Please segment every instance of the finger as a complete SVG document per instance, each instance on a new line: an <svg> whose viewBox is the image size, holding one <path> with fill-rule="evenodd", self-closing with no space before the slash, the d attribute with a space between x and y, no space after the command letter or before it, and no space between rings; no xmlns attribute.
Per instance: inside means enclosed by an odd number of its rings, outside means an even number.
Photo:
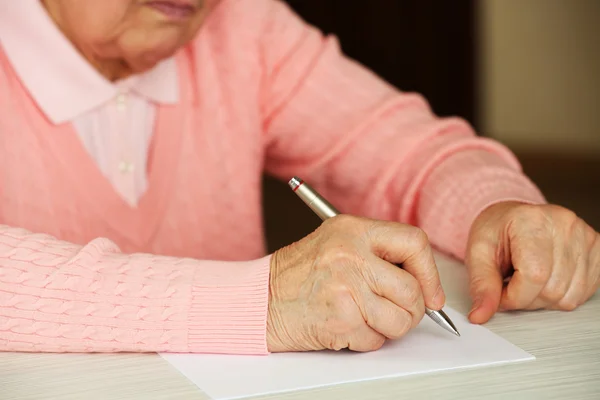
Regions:
<svg viewBox="0 0 600 400"><path fill-rule="evenodd" d="M392 264L373 256L366 259L369 267L362 270L366 283L373 293L388 300L396 306L410 313L412 321L420 321L424 315L425 309L425 304L421 287L416 278L406 271Z"/></svg>
<svg viewBox="0 0 600 400"><path fill-rule="evenodd" d="M387 299L372 293L367 293L362 300L364 307L364 317L366 324L379 333L390 339L398 339L407 333L411 328L416 326L419 322L406 310L398 306ZM424 313L421 313L421 319L422 317Z"/></svg>
<svg viewBox="0 0 600 400"><path fill-rule="evenodd" d="M429 308L437 310L441 309L445 303L445 295L441 285L439 274L427 236L423 231L410 225L382 222L378 221L370 230L369 243L371 250L377 256L393 264L402 264L402 268L415 277L419 283L422 291L425 303Z"/></svg>
<svg viewBox="0 0 600 400"><path fill-rule="evenodd" d="M500 267L496 262L495 247L492 242L484 241L476 241L469 245L465 259L465 263L467 267L469 275L469 290L473 303L472 308L469 314L469 319L472 323L479 324L487 322L494 314L497 311L501 296L502 291L503 279L500 271Z"/></svg>
<svg viewBox="0 0 600 400"><path fill-rule="evenodd" d="M542 290L537 300L531 305L532 309L546 308L553 309L561 308L560 302L575 303L578 305L587 288L586 282L588 255L584 247L585 236L583 230L576 226L569 241L563 239L556 242L563 244L555 248L555 259L550 278ZM530 309L529 305L526 309ZM570 293L567 298L567 293Z"/></svg>
<svg viewBox="0 0 600 400"><path fill-rule="evenodd" d="M587 273L586 267L581 269L578 269L570 282L568 289L560 300L550 303L544 298L540 299L535 309L545 308L557 310L571 311L574 310L585 301L584 298L588 290Z"/></svg>
<svg viewBox="0 0 600 400"><path fill-rule="evenodd" d="M588 251L583 245L577 261L576 269L572 278L570 281L570 285L564 296L558 301L554 303L550 308L560 310L572 311L585 302L591 295L597 281L597 277L593 276L598 274L598 265L595 269L592 261L594 254L588 253ZM576 242L582 244L586 242L585 237Z"/></svg>
<svg viewBox="0 0 600 400"><path fill-rule="evenodd" d="M575 277L576 269L582 268L585 275L586 268L585 265L574 266L577 261L572 261L565 264L557 263L552 271L551 276L548 282L541 292L539 297L544 301L548 307L552 307L561 301L567 295L568 291L572 291L573 288L577 286L577 277ZM581 298L585 294L586 284L581 289Z"/></svg>
<svg viewBox="0 0 600 400"><path fill-rule="evenodd" d="M547 235L532 236L524 235L511 243L511 257L514 269L514 274L508 285L503 290L500 307L507 310L512 310L525 309L533 303L540 294L548 282L552 274L554 262L554 247L552 238Z"/></svg>
<svg viewBox="0 0 600 400"><path fill-rule="evenodd" d="M382 347L386 340L385 336L371 328L365 323L358 328L348 339L347 344L333 350L339 350L342 348L346 347L350 350L358 352L368 352L377 350Z"/></svg>
<svg viewBox="0 0 600 400"><path fill-rule="evenodd" d="M593 231L593 235L591 241L588 260L588 276L589 288L584 297L584 301L588 300L593 296L594 296L600 287L600 236L597 232Z"/></svg>
<svg viewBox="0 0 600 400"><path fill-rule="evenodd" d="M582 304L586 302L599 293L600 285L600 276L596 276L594 280L590 279L591 284L583 299Z"/></svg>

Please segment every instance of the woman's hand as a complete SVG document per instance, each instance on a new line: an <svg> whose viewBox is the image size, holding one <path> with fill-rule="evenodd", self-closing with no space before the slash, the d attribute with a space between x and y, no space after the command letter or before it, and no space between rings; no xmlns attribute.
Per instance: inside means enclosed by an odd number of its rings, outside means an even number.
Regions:
<svg viewBox="0 0 600 400"><path fill-rule="evenodd" d="M356 351L371 351L380 348L387 338L399 338L419 323L424 314L425 306L437 310L443 307L445 299L434 258L426 236L420 229L411 226L342 215L324 221L316 231L299 241L274 253L271 264L270 295L267 330L268 347L271 352L320 350L327 349L339 350L345 348ZM402 264L402 269L391 263Z"/></svg>
<svg viewBox="0 0 600 400"><path fill-rule="evenodd" d="M573 310L589 299L597 291L600 281L600 235L568 209L552 205L529 205L511 202L503 202L490 207L478 216L472 227L467 251L466 262L470 276L470 290L474 305L468 319L475 323L483 323L489 320L497 310L529 310L542 309ZM512 274L509 284L503 286L503 280Z"/></svg>

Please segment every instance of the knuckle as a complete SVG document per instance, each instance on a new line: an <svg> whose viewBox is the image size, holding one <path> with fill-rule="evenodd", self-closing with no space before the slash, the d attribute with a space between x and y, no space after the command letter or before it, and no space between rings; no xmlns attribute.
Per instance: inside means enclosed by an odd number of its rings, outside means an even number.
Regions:
<svg viewBox="0 0 600 400"><path fill-rule="evenodd" d="M397 336L398 338L403 336L416 324L413 324L413 319L409 313L405 312L406 313L401 313L400 317L398 318L397 327Z"/></svg>
<svg viewBox="0 0 600 400"><path fill-rule="evenodd" d="M550 277L551 273L550 268L546 266L537 264L539 265L534 265L529 268L525 269L523 272L526 278L531 282L537 285L541 285L546 283Z"/></svg>
<svg viewBox="0 0 600 400"><path fill-rule="evenodd" d="M340 214L328 219L323 222L323 226L336 230L345 231L350 231L354 229L360 221L360 218L352 215L346 214Z"/></svg>
<svg viewBox="0 0 600 400"><path fill-rule="evenodd" d="M355 257L352 250L344 243L338 243L333 245L327 249L323 258L324 263L329 264L345 263L351 260Z"/></svg>
<svg viewBox="0 0 600 400"><path fill-rule="evenodd" d="M579 306L578 302L572 299L562 299L558 304L561 310L569 311L573 311Z"/></svg>
<svg viewBox="0 0 600 400"><path fill-rule="evenodd" d="M365 347L368 351L374 351L378 350L383 346L385 342L385 338L381 335L371 335L369 339L366 340Z"/></svg>
<svg viewBox="0 0 600 400"><path fill-rule="evenodd" d="M330 288L331 297L327 302L330 309L334 315L346 317L350 314L355 305L354 299L350 289L343 285L338 286Z"/></svg>
<svg viewBox="0 0 600 400"><path fill-rule="evenodd" d="M373 350L377 350L381 348L385 344L386 340L385 337L379 337L376 342L374 347Z"/></svg>
<svg viewBox="0 0 600 400"><path fill-rule="evenodd" d="M560 213L562 219L567 222L575 223L582 222L579 218L577 214L573 211L569 209L557 206L554 206L557 213L557 214Z"/></svg>
<svg viewBox="0 0 600 400"><path fill-rule="evenodd" d="M517 222L518 230L522 232L527 232L530 236L546 235L550 229L552 229L554 217L554 213L550 212L548 208L532 205L524 205L517 210L523 211L515 215L515 222Z"/></svg>
<svg viewBox="0 0 600 400"><path fill-rule="evenodd" d="M336 269L346 270L349 266L359 266L365 263L364 257L361 256L353 247L342 241L331 243L320 256L316 265L317 268Z"/></svg>
<svg viewBox="0 0 600 400"><path fill-rule="evenodd" d="M590 289L587 294L587 298L586 300L592 297L600 288L600 279L596 279L592 284Z"/></svg>
<svg viewBox="0 0 600 400"><path fill-rule="evenodd" d="M589 282L583 279L575 279L572 284L574 289L575 294L584 294L588 291Z"/></svg>
<svg viewBox="0 0 600 400"><path fill-rule="evenodd" d="M404 310L400 309L395 313L393 321L391 325L392 331L389 335L391 339L397 339L405 335L413 326L411 314Z"/></svg>
<svg viewBox="0 0 600 400"><path fill-rule="evenodd" d="M564 282L552 282L547 285L542 292L542 296L547 299L553 302L556 302L563 298L566 293L568 289L568 284Z"/></svg>
<svg viewBox="0 0 600 400"><path fill-rule="evenodd" d="M421 321L424 317L425 313L425 311L424 307L419 307L413 315L411 320L412 324L412 327L416 327Z"/></svg>
<svg viewBox="0 0 600 400"><path fill-rule="evenodd" d="M554 204L547 204L540 207L539 205L528 205L529 207L534 209L539 210L546 214L550 213L556 216L560 216L562 218L577 218L576 213L571 210L560 205Z"/></svg>
<svg viewBox="0 0 600 400"><path fill-rule="evenodd" d="M587 246L590 251L590 253L595 249L600 249L600 234L599 234L592 228L588 226L586 230L587 236ZM599 259L598 264L600 264L600 260Z"/></svg>
<svg viewBox="0 0 600 400"><path fill-rule="evenodd" d="M422 295L420 286L415 279L406 280L404 292L404 297L409 304L413 305L418 303Z"/></svg>
<svg viewBox="0 0 600 400"><path fill-rule="evenodd" d="M415 227L411 228L413 229L410 229L411 240L414 245L420 249L424 249L428 247L429 245L429 240L428 236L425 231L419 228Z"/></svg>
<svg viewBox="0 0 600 400"><path fill-rule="evenodd" d="M521 212L533 223L545 223L548 219L548 208L544 207L540 207L535 205L524 204L516 208L516 212Z"/></svg>

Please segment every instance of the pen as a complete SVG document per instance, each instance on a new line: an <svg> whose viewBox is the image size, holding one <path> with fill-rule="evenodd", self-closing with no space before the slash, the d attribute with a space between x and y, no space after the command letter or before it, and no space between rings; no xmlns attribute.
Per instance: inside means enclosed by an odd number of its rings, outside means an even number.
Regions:
<svg viewBox="0 0 600 400"><path fill-rule="evenodd" d="M288 183L289 186L308 207L310 208L323 220L333 217L340 214L329 202L316 192L313 188L297 177L293 177ZM431 310L426 307L425 310L427 315L440 326L457 336L461 336L451 320L443 310Z"/></svg>

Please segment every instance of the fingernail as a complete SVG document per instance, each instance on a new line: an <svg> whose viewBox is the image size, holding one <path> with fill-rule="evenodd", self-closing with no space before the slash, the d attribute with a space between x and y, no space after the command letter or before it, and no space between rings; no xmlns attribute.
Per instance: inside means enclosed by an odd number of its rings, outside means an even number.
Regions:
<svg viewBox="0 0 600 400"><path fill-rule="evenodd" d="M481 298L478 297L474 299L471 309L469 312L469 314L470 314L478 308L481 304Z"/></svg>
<svg viewBox="0 0 600 400"><path fill-rule="evenodd" d="M441 285L439 285L433 297L433 302L436 303L436 301L441 294L443 294L443 289Z"/></svg>

